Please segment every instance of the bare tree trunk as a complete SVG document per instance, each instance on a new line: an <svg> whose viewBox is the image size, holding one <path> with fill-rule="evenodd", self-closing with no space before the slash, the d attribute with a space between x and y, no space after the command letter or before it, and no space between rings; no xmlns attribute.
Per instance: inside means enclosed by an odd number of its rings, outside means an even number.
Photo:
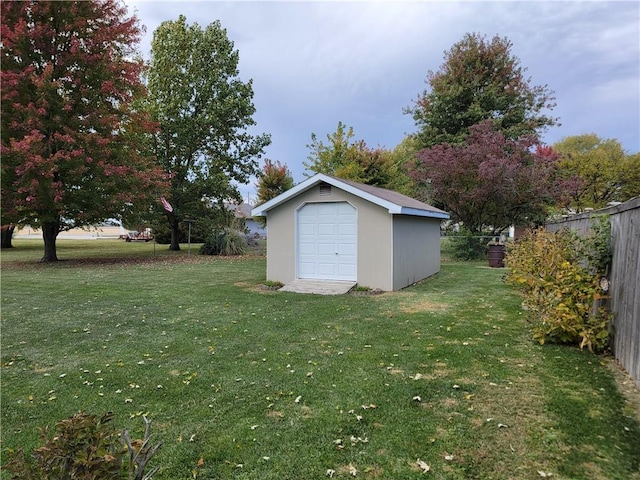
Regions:
<svg viewBox="0 0 640 480"><path fill-rule="evenodd" d="M175 218L170 221L171 231L171 241L170 245L169 250L174 251L180 251L180 247L179 240L180 234L179 221Z"/></svg>
<svg viewBox="0 0 640 480"><path fill-rule="evenodd" d="M44 245L44 255L40 261L43 262L54 262L58 261L56 247L56 242L57 236L60 230L60 225L58 221L52 221L50 222L44 222L42 226Z"/></svg>
<svg viewBox="0 0 640 480"><path fill-rule="evenodd" d="M1 231L1 244L0 248L5 249L13 248L12 241L12 236L16 227L10 223L9 225L2 226Z"/></svg>

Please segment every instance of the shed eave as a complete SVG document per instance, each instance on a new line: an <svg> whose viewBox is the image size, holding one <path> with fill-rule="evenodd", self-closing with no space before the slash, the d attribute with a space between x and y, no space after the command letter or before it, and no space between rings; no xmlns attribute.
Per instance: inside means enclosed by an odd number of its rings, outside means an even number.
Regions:
<svg viewBox="0 0 640 480"><path fill-rule="evenodd" d="M437 212L425 210L406 207L402 207L397 211L390 211L390 213L414 216L434 218L445 220L450 218L449 214L442 212Z"/></svg>
<svg viewBox="0 0 640 480"><path fill-rule="evenodd" d="M272 209L314 186L315 185L321 182L333 183L330 178L322 174L316 174L288 190L259 206L251 210L252 216L266 216L268 211Z"/></svg>
<svg viewBox="0 0 640 480"><path fill-rule="evenodd" d="M251 212L251 216L267 216L267 212L272 209L318 184L324 182L363 199L368 201L385 209L391 214L397 214L444 219L450 219L449 215L445 212L425 210L416 208L406 207L371 194L338 179L321 173L318 173L274 198L255 208Z"/></svg>

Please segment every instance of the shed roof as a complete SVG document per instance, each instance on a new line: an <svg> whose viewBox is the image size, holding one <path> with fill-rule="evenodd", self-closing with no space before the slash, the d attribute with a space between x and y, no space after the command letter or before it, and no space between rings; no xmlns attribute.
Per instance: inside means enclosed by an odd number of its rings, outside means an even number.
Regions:
<svg viewBox="0 0 640 480"><path fill-rule="evenodd" d="M253 216L265 216L267 212L298 195L321 183L326 183L387 209L390 214L397 214L446 219L450 218L448 213L432 206L397 192L331 176L326 174L318 173L276 197L255 208L251 212Z"/></svg>

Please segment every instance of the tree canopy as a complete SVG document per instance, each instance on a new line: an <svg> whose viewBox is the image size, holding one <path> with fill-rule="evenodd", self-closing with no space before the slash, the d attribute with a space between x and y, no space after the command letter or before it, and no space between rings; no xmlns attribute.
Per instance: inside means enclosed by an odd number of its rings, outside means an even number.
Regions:
<svg viewBox="0 0 640 480"><path fill-rule="evenodd" d="M186 218L198 218L217 215L211 209L223 210L225 201L241 199L237 183L246 184L257 169L257 161L270 141L269 134L253 135L248 130L255 125L252 81L244 82L240 79L238 70L239 54L218 20L203 29L196 23L188 25L185 17L181 16L175 21L165 21L154 32L147 79L149 93L146 107L160 127L151 140L151 148L163 170L171 177L171 190L168 199L174 210L164 212L171 227L171 250L179 250L180 222Z"/></svg>
<svg viewBox="0 0 640 480"><path fill-rule="evenodd" d="M334 133L326 135L327 143L319 139L315 133L311 135L312 143L306 146L311 150L307 161L303 164L309 170L315 173L322 173L374 186L391 189L406 190L407 177L403 169L406 157L400 149L395 153L382 148L373 149L367 146L364 140L355 140L353 128L339 122Z"/></svg>
<svg viewBox="0 0 640 480"><path fill-rule="evenodd" d="M582 211L586 208L601 208L614 201L622 202L640 194L640 154L627 155L618 141L614 139L602 139L594 134L586 134L566 138L553 145L554 149L560 154L559 175L562 180L562 189L563 193L562 206L578 212Z"/></svg>
<svg viewBox="0 0 640 480"><path fill-rule="evenodd" d="M482 35L469 33L444 54L444 62L438 71L428 71L426 82L429 86L406 111L412 115L419 130L417 136L422 147L430 147L442 143L461 144L472 126L489 119L494 121L495 128L501 131L508 138L518 138L524 135L540 134L542 130L557 123L556 119L544 113L555 106L553 94L546 86L531 86L531 79L525 77L526 69L520 65L520 60L511 53L512 44L508 39L496 36L489 41Z"/></svg>
<svg viewBox="0 0 640 480"><path fill-rule="evenodd" d="M145 93L140 79L143 63L137 56L136 47L141 33L136 16L126 17L126 8L113 0L71 2L1 2L2 106L2 222L23 224L42 229L45 247L43 261L57 261L56 239L59 232L69 228L91 225L111 217L123 217L151 202L154 194L163 184L162 171L139 151L137 139L152 126L141 113L133 108L134 101Z"/></svg>
<svg viewBox="0 0 640 480"><path fill-rule="evenodd" d="M292 176L286 165L278 161L273 161L269 159L265 159L263 170L257 173L258 180L256 184L257 190L257 203L260 205L288 190L294 186L294 181Z"/></svg>
<svg viewBox="0 0 640 480"><path fill-rule="evenodd" d="M316 133L311 133L311 143L306 146L310 151L306 162L302 162L305 168L314 173L322 173L330 175L338 175L349 164L355 162L357 157L359 156L366 146L363 140L357 141L354 138L354 133L353 128L346 125L339 121L335 132L326 135L327 143L317 137Z"/></svg>
<svg viewBox="0 0 640 480"><path fill-rule="evenodd" d="M500 233L512 225L532 224L546 217L546 208L554 200L556 193L554 177L557 166L557 156L553 150L547 147L539 147L532 151L537 145L535 137L508 138L489 120L473 126L463 145L440 144L421 151L418 155L418 161L412 172L413 179L428 187L432 203L450 213L453 221L462 223L470 232L477 234L488 228L494 234Z"/></svg>

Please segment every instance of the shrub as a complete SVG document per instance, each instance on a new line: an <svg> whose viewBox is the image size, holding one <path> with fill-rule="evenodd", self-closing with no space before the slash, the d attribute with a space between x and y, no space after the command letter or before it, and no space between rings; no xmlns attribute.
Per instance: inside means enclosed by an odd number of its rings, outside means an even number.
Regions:
<svg viewBox="0 0 640 480"><path fill-rule="evenodd" d="M13 473L13 479L34 480L98 480L106 479L123 480L148 480L158 469L156 468L145 474L145 469L148 462L162 444L153 447L149 444L150 432L150 421L144 416L145 432L144 439L131 441L127 431L118 432L112 424L113 414L108 413L99 417L81 412L55 424L53 435L49 435L49 426L39 430L44 444L34 450L30 458L26 458L22 448L10 456L14 457L3 468Z"/></svg>
<svg viewBox="0 0 640 480"><path fill-rule="evenodd" d="M606 225L601 222L594 227L592 236L582 238L566 230L554 234L542 228L528 232L524 237L509 247L505 261L508 268L507 281L521 289L524 295L524 303L529 309L534 323L534 337L542 344L548 341L579 344L580 348L587 347L590 351L606 349L608 339L608 330L611 314L598 303L604 297L600 285L600 279L606 272L609 259L609 235Z"/></svg>
<svg viewBox="0 0 640 480"><path fill-rule="evenodd" d="M486 259L488 250L487 243L494 237L478 236L462 228L457 236L452 236L449 245L449 253L454 260L468 261L475 260Z"/></svg>
<svg viewBox="0 0 640 480"><path fill-rule="evenodd" d="M246 253L247 245L245 237L243 234L235 230L224 228L226 229L214 230L206 239L204 243L200 248L200 254L205 255L222 255L226 256L235 255L241 255Z"/></svg>

